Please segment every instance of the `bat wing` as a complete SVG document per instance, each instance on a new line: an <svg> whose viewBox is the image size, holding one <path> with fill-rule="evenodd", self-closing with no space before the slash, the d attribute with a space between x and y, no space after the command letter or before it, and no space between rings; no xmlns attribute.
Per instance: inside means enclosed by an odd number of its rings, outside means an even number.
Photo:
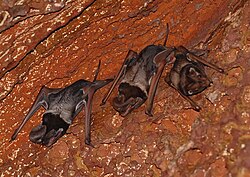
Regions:
<svg viewBox="0 0 250 177"><path fill-rule="evenodd" d="M154 61L157 67L157 70L154 76L153 75L151 81L148 95L148 99L146 103L146 114L150 116L152 116L152 111L153 103L155 95L159 80L164 69L166 64L169 62L174 53L174 49L172 48L165 48L167 49L159 53L155 56L153 61Z"/></svg>
<svg viewBox="0 0 250 177"><path fill-rule="evenodd" d="M180 46L176 49L182 51L186 51L187 54L186 54L189 59L200 62L209 67L217 71L217 72L224 73L225 73L223 69L219 67L214 64L207 61L200 56L198 56L191 52L183 46Z"/></svg>
<svg viewBox="0 0 250 177"><path fill-rule="evenodd" d="M85 144L92 146L94 146L91 143L91 132L90 127L91 129L91 118L92 104L94 93L99 89L103 87L112 81L114 80L112 79L108 79L104 80L97 80L92 84L90 88L86 94L87 94L87 101L85 101L84 99L83 104L85 104Z"/></svg>
<svg viewBox="0 0 250 177"><path fill-rule="evenodd" d="M15 139L20 131L27 122L41 106L45 108L46 109L48 109L49 104L48 95L52 93L56 93L63 89L59 88L60 89L54 88L53 89L43 86L40 91L28 113L22 121L22 122L17 129L16 129L11 138L11 141L15 140Z"/></svg>
<svg viewBox="0 0 250 177"><path fill-rule="evenodd" d="M127 68L129 63L130 63L132 59L136 58L138 56L137 53L132 50L129 50L129 51L122 65L122 66L119 71L117 75L114 80L114 81L109 90L104 97L102 101L101 105L104 105L112 92L114 88L117 84L121 77L125 74L126 68Z"/></svg>

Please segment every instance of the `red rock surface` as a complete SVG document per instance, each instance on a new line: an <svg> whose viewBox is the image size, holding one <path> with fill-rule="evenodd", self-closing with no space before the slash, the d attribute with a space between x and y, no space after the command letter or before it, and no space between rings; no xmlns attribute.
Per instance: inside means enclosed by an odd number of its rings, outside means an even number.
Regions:
<svg viewBox="0 0 250 177"><path fill-rule="evenodd" d="M250 53L250 31L249 22L250 2L245 0L231 0L203 1L199 0L153 1L148 0L126 1L115 0L85 1L76 0L66 1L27 1L7 1L3 0L0 7L0 78L0 120L1 124L0 133L0 168L1 176L153 176L191 176L195 177L210 176L230 176L245 177L250 176L250 118L250 81L249 63ZM210 49L208 60L226 69L229 75L222 75L207 68L207 72L214 82L213 86L193 98L204 108L199 113L190 109L190 105L161 79L154 104L154 117L150 118L145 115L143 106L124 118L118 115L110 105L111 98L103 108L99 106L101 100L108 87L97 92L94 99L93 112L92 139L95 148L84 145L84 113L79 114L65 136L50 148L31 143L28 139L28 135L31 129L40 122L43 111L42 109L32 117L31 121L25 126L15 141L9 142L11 135L26 114L42 85L50 87L63 87L70 84L79 79L92 79L99 59L102 61L100 79L112 77L116 74L129 49L139 51L149 44L162 44L165 36L166 23L170 24L170 33L167 45L184 45L189 48L196 47ZM168 66L162 77L170 70Z"/></svg>

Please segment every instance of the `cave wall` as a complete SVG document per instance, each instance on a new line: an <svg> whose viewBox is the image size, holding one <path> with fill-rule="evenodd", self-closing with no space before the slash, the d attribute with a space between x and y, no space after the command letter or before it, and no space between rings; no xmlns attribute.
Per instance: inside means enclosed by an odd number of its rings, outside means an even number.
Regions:
<svg viewBox="0 0 250 177"><path fill-rule="evenodd" d="M0 120L1 124L0 133L0 166L1 176L146 176L227 176L232 175L245 176L250 175L249 153L250 149L249 136L249 100L250 95L249 74L249 43L250 39L249 26L250 1L238 0L225 0L209 1L195 0L191 1L185 0L166 1L138 0L132 2L127 0L102 0L98 1L90 0L83 1L77 0L45 1L4 1L0 1L0 78ZM31 106L42 85L55 88L64 87L82 78L92 81L99 59L101 63L100 79L111 78L117 73L129 49L139 51L151 44L162 44L164 40L167 22L171 28L167 45L172 46L184 45L188 48L201 48L210 50L208 60L224 68L228 74L224 75L207 68L207 73L212 78L214 85L193 98L204 108L199 112L192 110L187 102L165 83L163 78L172 66L167 67L160 80L153 109L154 117L150 118L144 114L144 105L125 117L121 117L111 106L111 98L104 107L99 107L102 98L108 87L104 88L95 94L93 108L92 139L95 149L84 144L84 113L79 114L65 136L50 148L31 143L28 138L30 130L41 121L42 114L45 110L40 109L25 126L15 141L9 142L11 135ZM116 90L112 96L117 94Z"/></svg>

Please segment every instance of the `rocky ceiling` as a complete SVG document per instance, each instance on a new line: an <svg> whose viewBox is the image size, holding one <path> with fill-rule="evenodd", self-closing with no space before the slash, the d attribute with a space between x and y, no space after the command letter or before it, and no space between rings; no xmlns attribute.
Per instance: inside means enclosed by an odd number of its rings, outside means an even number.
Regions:
<svg viewBox="0 0 250 177"><path fill-rule="evenodd" d="M158 176L190 176L194 177L211 176L215 177L229 176L246 177L250 175L250 80L249 63L250 53L250 2L246 0L219 0L215 1L195 0L136 0L132 1L126 0L46 0L42 1L32 0L21 1L13 0L2 0L0 6L0 124L0 168L1 176ZM105 106L99 107L101 100L108 87L104 88L95 94L93 108L92 140L94 148L84 145L84 113L79 114L65 136L50 148L31 143L28 138L30 130L41 121L42 114L45 110L40 109L25 126L15 141L9 142L11 136L31 106L40 89L44 85L57 88L66 86L82 78L92 80L99 60L102 62L99 79L111 78L116 75L129 49L140 51L146 46L152 44L162 44L164 40L167 22L170 27L168 46L184 45L188 48L201 48L210 50L208 60L222 67L227 71L227 75L220 74L208 68L206 71L213 81L213 85L194 98L203 109L199 112L190 109L190 105L173 89L166 84L163 78L172 66L167 67L160 80L153 108L154 114L152 118L144 114L145 105L123 118L112 108L110 99Z"/></svg>

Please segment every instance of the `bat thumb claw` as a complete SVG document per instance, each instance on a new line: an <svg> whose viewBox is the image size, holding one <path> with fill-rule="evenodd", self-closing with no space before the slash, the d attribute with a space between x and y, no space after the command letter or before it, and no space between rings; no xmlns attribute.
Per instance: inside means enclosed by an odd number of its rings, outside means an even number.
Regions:
<svg viewBox="0 0 250 177"><path fill-rule="evenodd" d="M91 140L85 139L85 144L86 144L91 147L94 148L94 145L89 141Z"/></svg>
<svg viewBox="0 0 250 177"><path fill-rule="evenodd" d="M99 105L102 106L107 102L103 102Z"/></svg>
<svg viewBox="0 0 250 177"><path fill-rule="evenodd" d="M13 134L9 141L9 143L13 142L16 138L16 136L13 136Z"/></svg>
<svg viewBox="0 0 250 177"><path fill-rule="evenodd" d="M195 111L200 112L201 108L199 106L195 106L194 109Z"/></svg>
<svg viewBox="0 0 250 177"><path fill-rule="evenodd" d="M11 137L9 141L10 142L14 141L15 140L17 135L16 134L16 130L15 132Z"/></svg>
<svg viewBox="0 0 250 177"><path fill-rule="evenodd" d="M146 110L145 112L148 116L153 117L153 115L151 111Z"/></svg>
<svg viewBox="0 0 250 177"><path fill-rule="evenodd" d="M226 74L227 76L227 72L225 72L225 70L221 68L218 67L213 69L222 74Z"/></svg>
<svg viewBox="0 0 250 177"><path fill-rule="evenodd" d="M228 75L228 73L223 69L221 67L219 72L223 74Z"/></svg>

